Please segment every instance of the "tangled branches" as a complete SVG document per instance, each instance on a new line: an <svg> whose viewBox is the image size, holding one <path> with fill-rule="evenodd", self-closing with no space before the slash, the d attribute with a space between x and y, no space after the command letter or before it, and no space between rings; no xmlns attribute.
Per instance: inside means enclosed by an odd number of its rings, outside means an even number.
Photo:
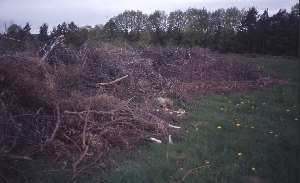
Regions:
<svg viewBox="0 0 300 183"><path fill-rule="evenodd" d="M65 168L78 173L92 161L112 153L116 153L133 148L142 142L147 141L151 142L152 138L161 139L174 132L176 128L175 123L179 120L178 114L184 110L179 111L167 110L155 104L157 98L170 96L176 98L179 104L184 107L183 102L191 102L211 93L224 93L232 91L244 91L250 89L255 89L282 81L272 77L264 72L262 68L258 68L248 63L234 62L224 57L199 48L182 49L155 51L148 49L137 50L120 48L105 44L90 48L87 43L76 51L67 49L61 44L62 36L51 49L52 50L43 55L47 60L26 55L0 56L0 168L10 172L16 169L15 160L25 160L42 158L63 164Z"/></svg>

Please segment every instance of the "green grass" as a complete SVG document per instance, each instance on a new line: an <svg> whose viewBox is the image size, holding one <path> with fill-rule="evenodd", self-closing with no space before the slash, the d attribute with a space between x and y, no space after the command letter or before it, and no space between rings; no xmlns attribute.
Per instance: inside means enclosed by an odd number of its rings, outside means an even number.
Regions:
<svg viewBox="0 0 300 183"><path fill-rule="evenodd" d="M243 62L247 62L250 60L251 63L256 65L260 67L264 66L264 70L269 73L274 74L279 77L287 80L292 82L296 82L299 83L299 60L292 60L280 59L260 58L254 58L252 59L244 59ZM235 60L241 60L236 58Z"/></svg>
<svg viewBox="0 0 300 183"><path fill-rule="evenodd" d="M226 95L219 95L209 96L193 104L189 104L186 109L188 117L175 125L183 127L177 133L172 135L174 144L170 145L167 138L161 139L168 150L169 161L166 157L166 150L158 143L146 143L140 146L135 153L128 153L115 157L111 157L105 162L111 162L111 169L104 173L96 169L88 172L82 172L74 178L75 182L94 182L123 183L128 182L132 183L149 182L175 182L180 181L184 178L185 182L245 182L245 176L259 178L268 182L298 182L299 178L299 109L298 86L282 85L273 85L257 91L250 91L242 93L230 93ZM298 62L291 60L281 60L253 59L254 64L263 65L267 71L288 79L293 82L298 82ZM31 175L27 182L39 182L43 181L54 182L65 182L74 175L53 171L58 169L46 164L44 168L39 163L26 171ZM35 172L43 172L38 174Z"/></svg>
<svg viewBox="0 0 300 183"><path fill-rule="evenodd" d="M259 91L208 97L190 106L188 118L180 122L180 126L185 130L173 137L174 145L167 145L167 139L163 140L168 149L169 155L169 161L167 161L165 151L161 145L153 143L140 149L143 157L148 157L147 160L141 160L136 154L134 159L124 157L124 159L118 167L112 172L112 176L108 178L108 182L163 182L180 181L189 170L202 166L204 167L194 171L186 176L185 182L241 182L244 176L252 176L259 177L270 182L297 182L299 175L299 152L298 109L297 88L293 86L275 85ZM197 129L191 126L191 124L197 125ZM203 166L208 162L210 166ZM239 157L238 153L243 153Z"/></svg>

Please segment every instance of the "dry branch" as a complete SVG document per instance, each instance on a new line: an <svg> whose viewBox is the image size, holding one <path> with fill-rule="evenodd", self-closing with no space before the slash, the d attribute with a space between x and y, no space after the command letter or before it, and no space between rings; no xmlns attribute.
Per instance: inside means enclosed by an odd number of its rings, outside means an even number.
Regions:
<svg viewBox="0 0 300 183"><path fill-rule="evenodd" d="M56 114L57 122L54 130L48 142L50 142L50 144L53 140L58 130L61 123L60 113L59 108L59 103L58 101L56 108Z"/></svg>
<svg viewBox="0 0 300 183"><path fill-rule="evenodd" d="M86 148L86 131L88 119L89 114L90 113L88 112L85 118L85 120L82 136L83 136L82 139L83 147ZM89 107L90 108L89 106L88 111L89 111Z"/></svg>
<svg viewBox="0 0 300 183"><path fill-rule="evenodd" d="M166 153L166 157L169 162L168 150L167 148L163 143L162 145L162 141L155 138L150 138L151 140L159 144L165 149Z"/></svg>
<svg viewBox="0 0 300 183"><path fill-rule="evenodd" d="M82 115L86 113L92 113L107 114L111 114L114 112L112 111L101 111L93 110L89 110L87 111L83 111L79 112L73 111L64 111L64 113L69 114L73 114Z"/></svg>
<svg viewBox="0 0 300 183"><path fill-rule="evenodd" d="M46 60L46 59L51 52L53 48L59 44L64 41L64 35L60 35L62 36L57 37L54 42L50 47L50 49L46 51L45 55L43 56L42 60ZM45 49L45 46L44 47Z"/></svg>
<svg viewBox="0 0 300 183"><path fill-rule="evenodd" d="M0 171L0 173L1 177L8 183L13 182L11 181L10 181L5 177L4 176Z"/></svg>
<svg viewBox="0 0 300 183"><path fill-rule="evenodd" d="M196 168L194 168L190 170L186 173L181 181L175 182L178 183L185 182L185 178L188 177L186 176L196 170L208 167L211 165L203 165L205 166L200 166Z"/></svg>
<svg viewBox="0 0 300 183"><path fill-rule="evenodd" d="M77 148L79 149L80 153L81 154L82 154L82 150L81 149L76 142L66 135L64 134L63 133L64 137L65 137L69 140L74 143Z"/></svg>
<svg viewBox="0 0 300 183"><path fill-rule="evenodd" d="M83 154L81 154L80 158L75 162L74 162L72 166L73 166L73 172L76 172L76 168L78 164L82 161L85 156L86 155L89 148L89 146L86 146L85 148L85 152L84 150Z"/></svg>
<svg viewBox="0 0 300 183"><path fill-rule="evenodd" d="M31 160L31 158L29 157L23 156L25 157L20 156L10 155L0 155L0 156L9 158L14 159L20 159L27 160Z"/></svg>
<svg viewBox="0 0 300 183"><path fill-rule="evenodd" d="M106 85L110 85L120 81L128 77L128 75L126 75L122 77L110 82L106 83L99 83L96 85L101 85L102 86Z"/></svg>
<svg viewBox="0 0 300 183"><path fill-rule="evenodd" d="M77 175L85 169L93 164L95 164L98 160L100 157L99 155L97 159L95 159L95 161L87 165L78 171L71 179L67 181L67 183L71 182Z"/></svg>

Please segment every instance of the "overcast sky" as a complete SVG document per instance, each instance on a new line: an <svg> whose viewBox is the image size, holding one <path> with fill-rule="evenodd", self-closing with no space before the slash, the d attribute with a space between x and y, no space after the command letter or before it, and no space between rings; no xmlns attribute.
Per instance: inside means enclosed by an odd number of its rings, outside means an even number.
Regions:
<svg viewBox="0 0 300 183"><path fill-rule="evenodd" d="M268 8L270 16L276 13L281 9L285 9L290 13L292 5L293 6L300 1L296 0L104 0L27 0L0 0L0 32L4 31L4 24L9 25L12 21L23 28L28 21L30 23L32 30L34 30L38 33L39 28L43 23L47 23L50 26L48 30L52 30L53 27L64 22L69 23L73 20L76 25L82 26L89 25L93 26L97 24L104 24L111 18L127 10L138 10L144 12L142 13L150 14L157 10L163 10L168 14L171 12L179 9L185 11L190 7L200 9L204 7L209 11L213 11L219 8L225 8L236 7L240 9L245 8L247 9L252 6L256 7L260 14L262 14L264 10Z"/></svg>

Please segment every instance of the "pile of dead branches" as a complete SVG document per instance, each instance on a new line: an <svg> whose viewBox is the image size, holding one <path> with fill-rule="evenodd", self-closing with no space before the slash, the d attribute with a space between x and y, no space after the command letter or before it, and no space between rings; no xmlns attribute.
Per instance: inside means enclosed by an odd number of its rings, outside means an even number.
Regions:
<svg viewBox="0 0 300 183"><path fill-rule="evenodd" d="M174 126L182 116L178 115L183 109L176 111L154 103L158 97L175 97L182 108L181 102L192 102L208 94L257 89L279 81L264 72L263 68L252 65L248 62L234 62L228 58L198 47L186 49L181 48L160 50L160 51L149 48L140 49L136 50L128 47L115 47L108 44L101 44L91 47L86 43L78 50L69 50L62 44L63 36L51 41L40 52L40 58L24 54L0 56L0 162L1 170L10 167L8 171L15 169L14 162L20 159L25 160L42 158L54 160L59 163L63 163L65 167L75 171L85 166L93 159L130 149L142 142L149 141L153 138L163 139L167 135L174 132Z"/></svg>
<svg viewBox="0 0 300 183"><path fill-rule="evenodd" d="M127 97L121 92L125 91L130 92L126 87L131 83L126 81L131 73L118 79L119 75L108 69L122 68L122 65L109 64L102 60L96 63L103 62L103 73L98 73L95 83L92 75L87 76L93 68L88 66L96 60L91 59L86 64L82 63L66 65L62 64L52 65L37 58L2 57L1 77L0 140L0 167L14 167L15 160L27 160L40 158L54 160L59 163L64 162L66 168L71 168L76 172L80 163L86 165L88 160L129 149L142 142L165 136L173 131L173 124L176 118L163 109L156 109L144 103L133 102L134 98L142 98L136 93L129 100L123 100ZM92 83L93 87L88 86L87 82ZM120 69L120 74L127 73ZM69 72L69 68L74 69ZM101 76L105 76L102 81Z"/></svg>

